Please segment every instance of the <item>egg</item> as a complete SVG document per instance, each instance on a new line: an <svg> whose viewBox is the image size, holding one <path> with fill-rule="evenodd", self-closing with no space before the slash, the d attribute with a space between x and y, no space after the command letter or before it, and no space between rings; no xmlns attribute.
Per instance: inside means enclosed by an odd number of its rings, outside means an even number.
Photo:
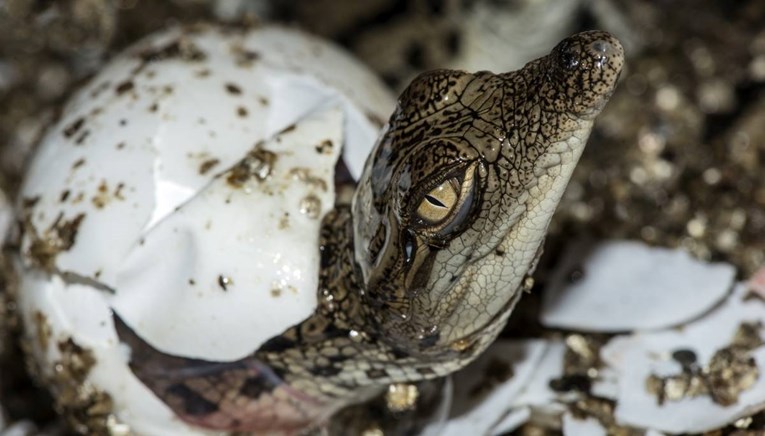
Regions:
<svg viewBox="0 0 765 436"><path fill-rule="evenodd" d="M20 250L16 263L19 276L18 304L34 366L77 431L169 435L206 434L181 421L132 374L127 363L129 350L117 340L112 313L117 313L143 338L163 352L224 362L246 356L269 338L304 319L315 310L319 262L318 234L321 218L335 205L335 167L341 157L351 177L357 177L394 100L380 81L362 65L331 44L294 30L273 26L230 28L208 25L172 29L151 36L124 51L71 97L59 120L47 130L28 168L16 212L21 223Z"/></svg>

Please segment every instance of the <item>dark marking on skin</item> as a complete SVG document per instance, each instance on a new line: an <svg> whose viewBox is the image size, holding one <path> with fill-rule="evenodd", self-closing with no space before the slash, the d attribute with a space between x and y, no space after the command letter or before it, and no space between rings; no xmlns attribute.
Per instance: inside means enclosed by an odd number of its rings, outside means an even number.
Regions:
<svg viewBox="0 0 765 436"><path fill-rule="evenodd" d="M77 169L86 163L86 160L83 158L81 158L79 159L73 163L72 168L71 166L72 170L76 170Z"/></svg>
<svg viewBox="0 0 765 436"><path fill-rule="evenodd" d="M65 202L69 197L71 192L67 189L68 190L63 191L60 196L60 202Z"/></svg>
<svg viewBox="0 0 765 436"><path fill-rule="evenodd" d="M63 131L63 133L66 138L70 138L78 132L83 125L85 120L83 117L80 117L67 126Z"/></svg>
<svg viewBox="0 0 765 436"><path fill-rule="evenodd" d="M279 335L281 336L276 336L270 339L262 345L260 346L259 350L263 352L272 353L279 353L296 346L295 342L287 338L283 335Z"/></svg>
<svg viewBox="0 0 765 436"><path fill-rule="evenodd" d="M259 398L262 394L272 392L274 388L273 384L270 383L262 377L250 377L244 381L239 391L243 396L250 398L255 399Z"/></svg>
<svg viewBox="0 0 765 436"><path fill-rule="evenodd" d="M308 370L316 376L323 377L329 377L334 376L338 374L342 371L343 367L339 365L330 365L326 366L315 367Z"/></svg>
<svg viewBox="0 0 765 436"><path fill-rule="evenodd" d="M150 106L148 110L153 113L158 111L158 104L155 102Z"/></svg>
<svg viewBox="0 0 765 436"><path fill-rule="evenodd" d="M334 355L330 355L326 356L327 360L334 364L339 364L346 361L350 359L350 357L342 354L338 354ZM336 365L339 366L341 365Z"/></svg>
<svg viewBox="0 0 765 436"><path fill-rule="evenodd" d="M505 255L505 253L504 249L498 247L498 248L495 249L495 255L499 256L501 257Z"/></svg>
<svg viewBox="0 0 765 436"><path fill-rule="evenodd" d="M264 106L268 106L269 105L269 101L267 98L263 97L259 97L258 100L260 104Z"/></svg>
<svg viewBox="0 0 765 436"><path fill-rule="evenodd" d="M403 350L397 348L393 348L392 347L391 352L392 355L395 360L399 360L407 358L411 355L407 352Z"/></svg>
<svg viewBox="0 0 765 436"><path fill-rule="evenodd" d="M201 163L199 167L198 171L200 175L204 175L208 172L214 167L220 163L220 160L216 158L211 158Z"/></svg>
<svg viewBox="0 0 765 436"><path fill-rule="evenodd" d="M241 106L240 105L237 109L237 115L242 118L247 117L248 113L248 111L245 107Z"/></svg>
<svg viewBox="0 0 765 436"><path fill-rule="evenodd" d="M119 150L123 149L125 146L126 145L125 142L121 142L117 144L116 148Z"/></svg>
<svg viewBox="0 0 765 436"><path fill-rule="evenodd" d="M378 379L386 377L390 376L389 375L387 371L383 369L379 368L373 368L366 371L366 375L371 379Z"/></svg>
<svg viewBox="0 0 765 436"><path fill-rule="evenodd" d="M189 285L194 286L196 283L197 282L193 279L189 279L188 281Z"/></svg>
<svg viewBox="0 0 765 436"><path fill-rule="evenodd" d="M125 119L121 119L119 122L119 125L123 127L127 125L128 123L129 122Z"/></svg>
<svg viewBox="0 0 765 436"><path fill-rule="evenodd" d="M416 370L418 373L426 377L430 377L436 373L429 367L418 367Z"/></svg>
<svg viewBox="0 0 765 436"><path fill-rule="evenodd" d="M217 405L203 397L193 390L189 388L186 384L176 384L169 387L166 391L169 395L177 397L183 403L185 413L193 416L208 415L217 411L218 409Z"/></svg>
<svg viewBox="0 0 765 436"><path fill-rule="evenodd" d="M241 95L242 91L240 87L235 84L229 82L225 84L225 88L228 93L232 95Z"/></svg>
<svg viewBox="0 0 765 436"><path fill-rule="evenodd" d="M131 80L127 80L127 81L122 82L116 86L115 91L116 95L122 95L127 92L133 89L134 89L134 84Z"/></svg>

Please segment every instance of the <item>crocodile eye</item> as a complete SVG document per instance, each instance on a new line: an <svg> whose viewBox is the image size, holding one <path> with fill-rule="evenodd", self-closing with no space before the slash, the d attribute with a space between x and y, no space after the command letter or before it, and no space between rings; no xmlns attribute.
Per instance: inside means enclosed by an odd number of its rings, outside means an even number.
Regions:
<svg viewBox="0 0 765 436"><path fill-rule="evenodd" d="M476 181L475 175L477 164L473 163L468 167L455 173L444 181L424 194L414 210L415 226L422 228L428 233L441 234L449 233L459 226L467 219L472 208Z"/></svg>
<svg viewBox="0 0 765 436"><path fill-rule="evenodd" d="M425 222L433 224L440 222L448 216L454 208L458 201L459 195L457 184L455 179L450 179L445 181L430 191L424 196L416 210L417 216Z"/></svg>

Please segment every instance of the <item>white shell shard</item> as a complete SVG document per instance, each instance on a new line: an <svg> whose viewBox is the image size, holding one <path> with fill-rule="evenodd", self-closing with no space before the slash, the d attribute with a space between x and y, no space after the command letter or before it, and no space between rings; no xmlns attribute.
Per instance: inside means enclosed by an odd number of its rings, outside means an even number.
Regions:
<svg viewBox="0 0 765 436"><path fill-rule="evenodd" d="M744 322L756 323L765 321L765 301L747 297L746 286L740 285L722 305L703 317L677 329L641 333L613 339L601 351L601 358L618 373L618 395L615 415L618 423L672 433L694 433L712 430L724 426L764 405L765 401L765 346L761 346L751 352L760 371L759 377L753 385L739 394L737 403L726 407L717 404L707 395L665 401L663 405L659 405L656 396L647 391L646 383L650 375L667 376L681 373L681 365L672 359L672 352L679 350L690 350L696 355L699 365L706 365L716 351L730 344L739 326ZM765 328L760 327L760 336L765 335Z"/></svg>
<svg viewBox="0 0 765 436"><path fill-rule="evenodd" d="M526 414L512 409L512 401L526 385L543 355L547 345L543 340L515 341L506 341L500 340L492 345L488 350L475 361L462 370L453 375L454 393L451 415L441 433L443 435L490 434L499 423L504 429ZM495 380L498 371L509 378L503 380ZM509 418L509 414L515 417Z"/></svg>
<svg viewBox="0 0 765 436"><path fill-rule="evenodd" d="M554 273L545 292L541 320L545 326L595 332L612 332L663 328L677 325L699 316L713 307L727 295L733 283L735 271L731 265L722 263L707 263L693 259L685 251L650 247L639 242L625 241L609 241L600 243L588 252L583 244L573 244ZM577 269L583 271L582 277L570 283L571 272Z"/></svg>
<svg viewBox="0 0 765 436"><path fill-rule="evenodd" d="M146 340L165 352L219 361L233 360L254 351L264 340L303 320L316 306L320 219L334 206L334 167L342 148L350 172L358 176L383 122L396 103L379 80L360 64L326 42L290 29L265 26L244 30L209 26L167 31L147 38L113 60L69 101L60 120L43 138L22 185L20 215L27 220L21 243L19 308L36 358L44 374L51 374L62 356L58 344L69 339L96 358L82 392L108 392L118 424L123 422L132 434L192 435L211 434L184 424L131 373L127 365L127 350L118 342L111 319L114 309ZM265 181L237 177L232 187L227 172L256 148L275 155ZM60 225L77 221L69 246L58 247L47 264L31 248L40 243L55 242ZM263 167L252 170L265 177Z"/></svg>
<svg viewBox="0 0 765 436"><path fill-rule="evenodd" d="M316 307L319 266L319 251L316 246L321 217L334 207L333 173L340 147L328 153L317 154L315 147L326 139L337 145L341 142L343 117L340 109L331 109L297 123L295 128L261 145L258 149L275 157L268 176L264 181L253 175L242 187L233 187L229 181L230 171L224 172L147 233L125 259L118 272L112 306L142 338L160 349L174 354L211 360L235 360L255 351L262 343L309 316ZM301 201L317 201L319 207L314 216L301 212ZM227 341L223 336L208 334L212 325L221 331L237 336L237 341Z"/></svg>
<svg viewBox="0 0 765 436"><path fill-rule="evenodd" d="M512 407L530 406L548 411L552 408L557 409L556 402L559 394L550 388L550 381L559 378L563 376L564 358L566 347L564 343L559 341L547 342L542 356L536 364L533 372L531 373L528 381L519 394L512 399Z"/></svg>
<svg viewBox="0 0 765 436"><path fill-rule="evenodd" d="M527 422L531 416L531 410L527 407L512 410L498 423L491 429L491 435L505 435L515 430Z"/></svg>
<svg viewBox="0 0 765 436"><path fill-rule="evenodd" d="M57 256L55 267L114 286L116 269L140 235L205 186L213 174L239 160L253 145L272 136L323 105L340 105L344 110L343 143L349 169L357 177L379 131L379 120L385 120L395 103L381 83L361 66L332 45L298 32L276 27L261 27L250 31L228 32L212 27L202 31L187 32L177 29L150 37L114 60L69 102L59 123L46 134L28 171L21 193L23 199L39 198L31 222L40 233L53 226L60 212L64 221L85 213L77 238L89 243L77 244ZM179 45L198 55L198 60L179 59L166 54ZM214 171L200 171L206 165L213 165Z"/></svg>
<svg viewBox="0 0 765 436"><path fill-rule="evenodd" d="M584 435L591 436L606 436L607 432L597 419L590 417L582 419L575 417L570 413L564 413L562 420L562 432L564 436L580 436Z"/></svg>
<svg viewBox="0 0 765 436"><path fill-rule="evenodd" d="M21 278L20 286L19 313L32 334L39 338L41 327L51 331L45 349L35 348L40 363L49 362L48 372L63 357L57 343L73 338L76 343L91 353L97 362L88 374L85 389L93 387L109 394L114 402L114 409L119 420L130 423L131 430L137 434L195 435L208 434L204 432L196 432L173 416L173 412L144 386L130 371L127 365L128 352L122 348L112 326L111 309L99 292L85 285L67 284L58 276L49 277L41 271L26 271ZM33 343L38 347L42 344Z"/></svg>

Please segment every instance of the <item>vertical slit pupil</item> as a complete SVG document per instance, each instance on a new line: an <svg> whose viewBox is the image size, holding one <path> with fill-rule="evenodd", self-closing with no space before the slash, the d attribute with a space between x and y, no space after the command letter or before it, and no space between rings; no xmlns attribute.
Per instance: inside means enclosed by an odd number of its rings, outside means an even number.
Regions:
<svg viewBox="0 0 765 436"><path fill-rule="evenodd" d="M436 198L426 193L425 197L429 202L435 206L443 208L446 208L446 205L440 201Z"/></svg>

